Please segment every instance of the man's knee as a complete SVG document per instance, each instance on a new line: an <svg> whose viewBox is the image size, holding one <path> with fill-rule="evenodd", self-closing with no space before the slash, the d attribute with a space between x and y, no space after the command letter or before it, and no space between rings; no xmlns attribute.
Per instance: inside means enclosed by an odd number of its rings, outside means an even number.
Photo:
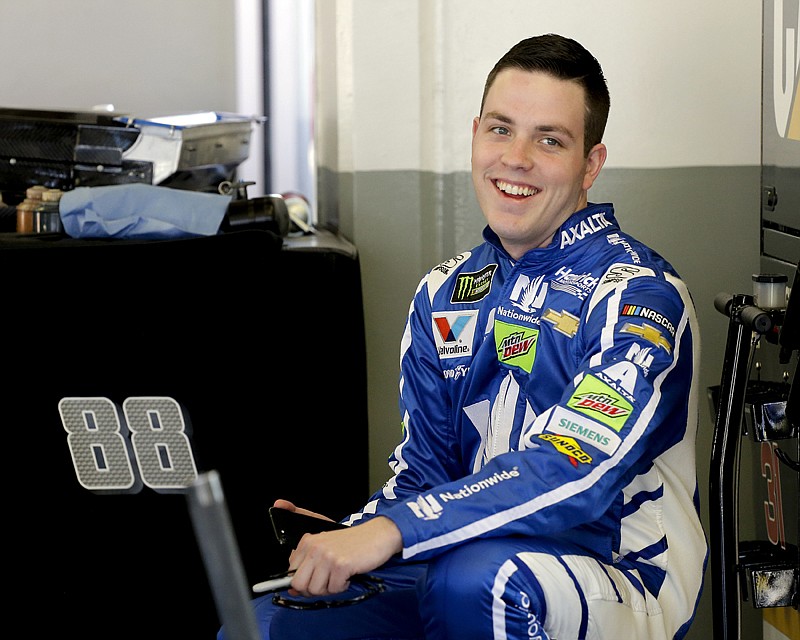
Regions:
<svg viewBox="0 0 800 640"><path fill-rule="evenodd" d="M493 638L496 630L501 629L508 638L519 638L548 640L541 623L546 613L544 599L535 577L527 566L515 557L513 548L493 542L472 543L456 549L435 560L429 568L425 591L421 600L430 637Z"/></svg>

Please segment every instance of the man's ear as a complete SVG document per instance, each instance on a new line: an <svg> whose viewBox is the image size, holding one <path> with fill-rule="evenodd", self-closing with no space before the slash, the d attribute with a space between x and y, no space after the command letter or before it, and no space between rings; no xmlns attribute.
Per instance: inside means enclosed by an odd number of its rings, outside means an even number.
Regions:
<svg viewBox="0 0 800 640"><path fill-rule="evenodd" d="M588 191L595 181L599 174L605 162L607 155L607 147L603 144L598 142L590 151L587 157L586 164L586 168L583 183L583 187L584 191Z"/></svg>

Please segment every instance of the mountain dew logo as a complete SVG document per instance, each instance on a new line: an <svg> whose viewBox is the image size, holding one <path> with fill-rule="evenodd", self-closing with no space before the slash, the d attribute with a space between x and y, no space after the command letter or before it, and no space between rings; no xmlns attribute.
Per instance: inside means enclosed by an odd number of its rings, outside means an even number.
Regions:
<svg viewBox="0 0 800 640"><path fill-rule="evenodd" d="M589 375L582 380L567 403L568 406L620 432L632 410L633 406L611 387L598 379Z"/></svg>
<svg viewBox="0 0 800 640"><path fill-rule="evenodd" d="M502 363L519 367L529 374L534 363L539 330L511 324L496 320L494 324L494 332L496 348L498 355L498 360Z"/></svg>

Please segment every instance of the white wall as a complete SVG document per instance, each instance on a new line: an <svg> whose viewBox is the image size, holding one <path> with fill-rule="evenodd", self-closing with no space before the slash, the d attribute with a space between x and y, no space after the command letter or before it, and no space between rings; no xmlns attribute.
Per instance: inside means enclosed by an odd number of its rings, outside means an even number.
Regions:
<svg viewBox="0 0 800 640"><path fill-rule="evenodd" d="M555 31L577 39L598 57L607 76L613 103L605 140L610 150L607 167L741 166L759 164L761 104L761 3L724 0L658 2L654 0L607 0L603 2L566 2L562 0L497 0L489 4L482 0L326 0L318 2L323 42L336 48L318 52L318 74L335 74L341 86L335 103L324 93L319 104L318 126L337 126L336 134L322 128L316 133L325 152L320 163L342 171L416 169L445 173L469 169L471 119L477 114L484 81L494 62L520 38ZM324 143L338 136L338 145Z"/></svg>
<svg viewBox="0 0 800 640"><path fill-rule="evenodd" d="M215 0L200 4L193 0L139 0L132 2L121 0L0 0L0 107L77 110L84 111L97 104L110 103L119 111L138 117L144 117L210 110L235 111L235 0Z"/></svg>

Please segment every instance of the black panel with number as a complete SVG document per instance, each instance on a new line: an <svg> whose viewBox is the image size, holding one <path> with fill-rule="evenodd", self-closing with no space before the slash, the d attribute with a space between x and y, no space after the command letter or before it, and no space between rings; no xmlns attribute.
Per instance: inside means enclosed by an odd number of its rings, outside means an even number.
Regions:
<svg viewBox="0 0 800 640"><path fill-rule="evenodd" d="M219 622L187 508L184 486L199 473L213 469L219 472L250 585L285 568L286 552L276 543L267 514L274 498L284 497L337 518L359 507L368 496L365 353L358 257L322 242L310 249L281 247L281 239L266 231L243 231L214 237L162 242L80 241L63 238L0 235L0 273L4 274L2 317L3 395L3 513L8 546L15 561L6 563L5 579L12 595L9 610L23 615L33 637L79 637L83 640L214 638Z"/></svg>

